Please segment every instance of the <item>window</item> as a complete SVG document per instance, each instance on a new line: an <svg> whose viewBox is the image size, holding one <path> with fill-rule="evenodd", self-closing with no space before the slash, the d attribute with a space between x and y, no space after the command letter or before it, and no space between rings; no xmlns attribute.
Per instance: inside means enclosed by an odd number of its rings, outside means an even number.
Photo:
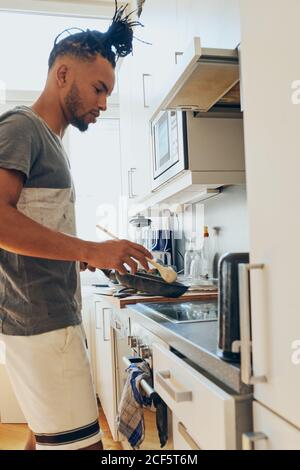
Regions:
<svg viewBox="0 0 300 470"><path fill-rule="evenodd" d="M0 80L4 82L7 90L42 90L47 76L47 64L49 55L57 35L67 28L75 27L85 29L96 29L102 31L106 31L110 24L110 20L93 18L88 18L22 13L0 12L0 41L1 47L0 56L1 60L0 64Z"/></svg>

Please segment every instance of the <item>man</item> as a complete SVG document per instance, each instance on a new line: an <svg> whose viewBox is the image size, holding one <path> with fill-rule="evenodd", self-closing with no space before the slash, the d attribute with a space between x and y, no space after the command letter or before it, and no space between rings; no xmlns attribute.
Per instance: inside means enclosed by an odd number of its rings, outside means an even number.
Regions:
<svg viewBox="0 0 300 470"><path fill-rule="evenodd" d="M49 71L44 91L32 107L18 107L0 116L0 335L6 346L6 366L19 401L32 433L26 447L41 449L102 449L97 407L81 323L78 266L80 262L90 267L115 269L122 273L126 272L125 263L135 273L138 261L148 270L146 258L152 255L140 245L124 240L99 243L82 240L74 236L74 199L68 159L63 148L61 139L69 123L84 132L106 108L106 102L114 87L116 55L126 56L132 49L132 27L135 23L123 18L124 8L117 9L108 33L87 30L71 35L55 44L49 59Z"/></svg>

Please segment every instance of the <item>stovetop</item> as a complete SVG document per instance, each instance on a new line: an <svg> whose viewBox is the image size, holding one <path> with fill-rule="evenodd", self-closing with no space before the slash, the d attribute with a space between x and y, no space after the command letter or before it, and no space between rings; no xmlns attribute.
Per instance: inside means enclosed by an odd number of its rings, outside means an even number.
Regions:
<svg viewBox="0 0 300 470"><path fill-rule="evenodd" d="M174 323L200 322L215 321L218 319L218 309L217 300L213 300L209 301L196 301L177 303L151 303L143 302L143 307L150 312L160 316Z"/></svg>

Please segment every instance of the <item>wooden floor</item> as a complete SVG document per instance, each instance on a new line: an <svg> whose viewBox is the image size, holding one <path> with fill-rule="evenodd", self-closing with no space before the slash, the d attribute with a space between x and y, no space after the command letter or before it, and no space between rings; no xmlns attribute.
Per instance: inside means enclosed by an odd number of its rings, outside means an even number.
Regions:
<svg viewBox="0 0 300 470"><path fill-rule="evenodd" d="M28 428L26 424L0 424L0 450L23 450L26 442L28 432ZM104 449L111 450L122 450L120 443L113 441L109 428L109 427L104 414L101 409L99 411L100 425L103 432L103 441Z"/></svg>

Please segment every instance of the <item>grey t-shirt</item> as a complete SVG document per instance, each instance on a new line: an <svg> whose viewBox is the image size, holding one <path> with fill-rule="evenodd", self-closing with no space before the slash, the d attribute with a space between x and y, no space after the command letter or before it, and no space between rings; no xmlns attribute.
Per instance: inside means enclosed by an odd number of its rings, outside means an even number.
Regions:
<svg viewBox="0 0 300 470"><path fill-rule="evenodd" d="M18 210L35 221L49 228L75 236L74 193L68 158L65 152L60 138L28 107L20 106L0 115L0 168L20 170L26 178L18 203ZM19 255L0 249L0 332L9 335L34 335L81 323L81 305L78 263L45 259Z"/></svg>

